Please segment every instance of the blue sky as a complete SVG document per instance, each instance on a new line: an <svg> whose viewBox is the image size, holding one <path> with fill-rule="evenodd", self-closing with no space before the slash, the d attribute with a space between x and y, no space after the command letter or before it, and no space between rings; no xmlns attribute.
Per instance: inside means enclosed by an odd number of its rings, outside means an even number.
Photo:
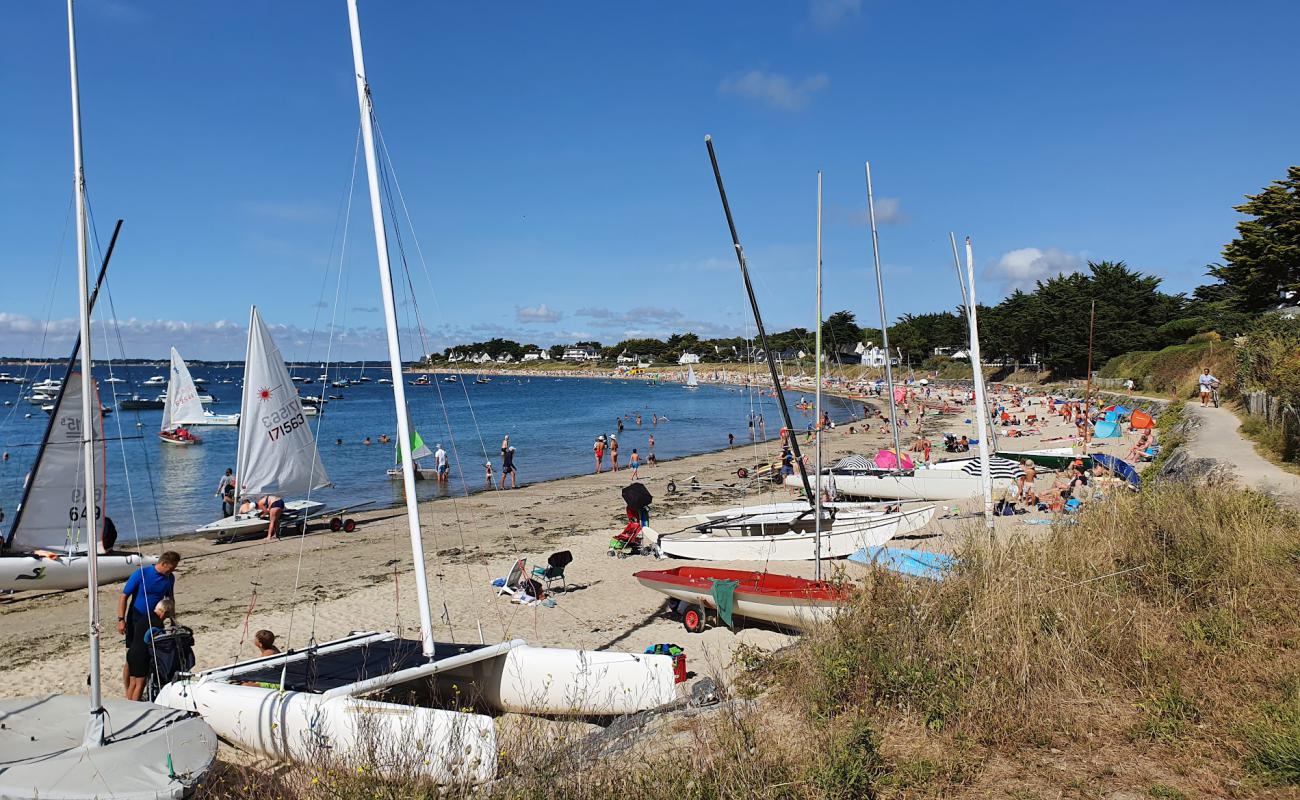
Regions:
<svg viewBox="0 0 1300 800"><path fill-rule="evenodd" d="M947 241L948 230L974 237L982 301L1090 259L1118 259L1162 277L1171 291L1190 291L1233 232L1233 205L1297 163L1300 115L1292 36L1300 20L1295 2L1001 3L816 0L812 2L426 3L369 0L360 7L368 68L380 121L430 272L412 260L418 305L429 347L498 335L545 344L692 330L707 336L745 332L748 314L702 140L712 133L767 321L773 329L811 323L816 169L826 172L826 311L848 306L866 323L875 316L862 162L872 160L890 314L947 309L959 301ZM241 4L81 0L78 17L88 184L101 237L119 215L127 220L109 280L128 355L161 357L172 344L191 357L238 358L250 302L257 301L291 358L322 358L331 318L341 332L333 351L342 358L381 357L379 296L362 170L347 237L338 231L352 173L357 120L345 5L342 0ZM75 314L71 239L64 236L71 193L66 37L62 3L39 2L10 7L0 37L6 113L0 179L7 201L0 217L0 355L63 353Z"/></svg>

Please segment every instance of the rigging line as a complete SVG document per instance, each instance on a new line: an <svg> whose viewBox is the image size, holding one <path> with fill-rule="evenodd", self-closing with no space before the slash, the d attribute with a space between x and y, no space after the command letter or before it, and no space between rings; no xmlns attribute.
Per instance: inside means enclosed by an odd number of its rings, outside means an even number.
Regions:
<svg viewBox="0 0 1300 800"><path fill-rule="evenodd" d="M346 200L346 208L342 226L342 236L338 237L339 227L336 220L334 236L339 246L339 262L335 290L325 354L326 373L327 379L321 383L321 402L319 406L314 442L317 458L313 460L308 482L307 499L311 499L315 478L314 469L319 460L320 438L323 431L326 416L323 412L329 384L328 378L329 367L332 363L332 349L338 328L336 324L342 287L352 206L355 190L360 140L358 136ZM307 537L306 532L307 522L304 518L302 530L299 535L299 543L293 586L291 591L289 617L285 641L291 646L297 607L300 599L301 579ZM317 598L314 593L311 606L312 633L314 638ZM315 549L318 565L324 546L323 542ZM331 260L335 246L331 243ZM326 277L329 271L327 266Z"/></svg>
<svg viewBox="0 0 1300 800"><path fill-rule="evenodd" d="M389 207L389 214L402 265L406 288L411 298L411 307L416 319L416 328L424 351L428 353L428 342L424 335L425 330L420 314L396 209L394 192L403 209L424 273L440 315L441 309L418 238L414 233L414 224L392 165L392 160L376 116L372 109L371 116L383 158L378 160L380 178ZM469 495L468 486L445 399L439 382L434 382L452 449L452 454L462 481L462 490L467 500ZM460 380L483 456L489 457L465 382ZM463 550L467 550L464 534L464 524L456 497L452 496L451 501L458 537ZM468 509L471 529L480 530L478 519L471 503ZM512 549L518 550L518 545L507 529L506 538ZM473 580L470 562L465 561L466 580ZM485 561L482 565L485 578L490 576L490 571ZM498 603L490 606L500 614ZM442 575L439 571L438 576L442 582ZM435 548L437 539L435 531Z"/></svg>

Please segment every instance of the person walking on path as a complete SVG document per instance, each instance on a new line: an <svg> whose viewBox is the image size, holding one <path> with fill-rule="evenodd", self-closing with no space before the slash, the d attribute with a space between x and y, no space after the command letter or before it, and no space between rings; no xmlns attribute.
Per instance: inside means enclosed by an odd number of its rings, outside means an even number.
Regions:
<svg viewBox="0 0 1300 800"><path fill-rule="evenodd" d="M517 470L514 463L515 452L515 448L509 444L509 438L507 435L503 440L501 449L502 457L502 469L499 488L504 489L507 477L508 476L511 482L511 488L517 488Z"/></svg>
<svg viewBox="0 0 1300 800"><path fill-rule="evenodd" d="M596 439L593 448L595 460L595 473L598 474L603 470L603 464L605 448L605 438L603 434L599 434Z"/></svg>
<svg viewBox="0 0 1300 800"><path fill-rule="evenodd" d="M174 572L180 561L180 555L174 551L167 551L161 554L157 564L141 567L128 578L118 599L116 632L124 635L128 650L137 639L142 638L151 626L150 617L158 602L164 598L174 598L175 577ZM130 664L124 664L123 671L124 692L130 693L131 688Z"/></svg>
<svg viewBox="0 0 1300 800"><path fill-rule="evenodd" d="M216 495L222 500L222 517L230 517L234 512L235 489L236 489L235 477L232 469L227 468L218 485Z"/></svg>
<svg viewBox="0 0 1300 800"><path fill-rule="evenodd" d="M1211 374L1211 370L1207 366L1199 378L1200 402L1201 407L1207 407L1210 403L1214 389L1219 385L1219 380Z"/></svg>
<svg viewBox="0 0 1300 800"><path fill-rule="evenodd" d="M637 449L634 448L630 456L630 462L631 476L633 480L639 480L639 474L640 458Z"/></svg>

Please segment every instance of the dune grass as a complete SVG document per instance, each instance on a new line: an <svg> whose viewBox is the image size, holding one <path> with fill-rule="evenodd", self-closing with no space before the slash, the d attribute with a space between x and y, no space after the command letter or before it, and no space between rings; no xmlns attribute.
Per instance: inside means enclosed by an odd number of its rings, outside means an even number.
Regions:
<svg viewBox="0 0 1300 800"><path fill-rule="evenodd" d="M306 770L286 771L269 783L229 767L200 797L408 797L461 795L519 798L819 798L1001 796L1100 797L1121 789L1158 797L1267 796L1300 780L1300 530L1264 497L1236 490L1159 482L1140 493L1096 502L1074 522L992 543L981 530L960 547L957 570L942 582L916 580L875 568L847 614L774 655L746 654L743 674L723 707L647 732L635 747L595 759L569 742L537 733L504 743L502 778L478 790L378 783L364 775L334 774L328 791ZM261 794L231 791L254 784Z"/></svg>

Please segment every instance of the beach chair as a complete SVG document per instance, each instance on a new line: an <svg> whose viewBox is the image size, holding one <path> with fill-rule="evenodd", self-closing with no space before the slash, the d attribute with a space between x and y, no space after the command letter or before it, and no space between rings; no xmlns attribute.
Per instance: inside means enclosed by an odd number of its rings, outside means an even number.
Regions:
<svg viewBox="0 0 1300 800"><path fill-rule="evenodd" d="M517 561L504 581L499 587L499 591L498 596L503 595L512 595L518 592L521 588L520 584L523 581L526 569L526 560L521 558Z"/></svg>
<svg viewBox="0 0 1300 800"><path fill-rule="evenodd" d="M543 567L534 567L531 573L534 579L543 583L547 592L551 591L555 582L559 581L562 590L567 590L567 580L565 576L565 568L574 560L570 550L554 552L549 556L547 566Z"/></svg>

